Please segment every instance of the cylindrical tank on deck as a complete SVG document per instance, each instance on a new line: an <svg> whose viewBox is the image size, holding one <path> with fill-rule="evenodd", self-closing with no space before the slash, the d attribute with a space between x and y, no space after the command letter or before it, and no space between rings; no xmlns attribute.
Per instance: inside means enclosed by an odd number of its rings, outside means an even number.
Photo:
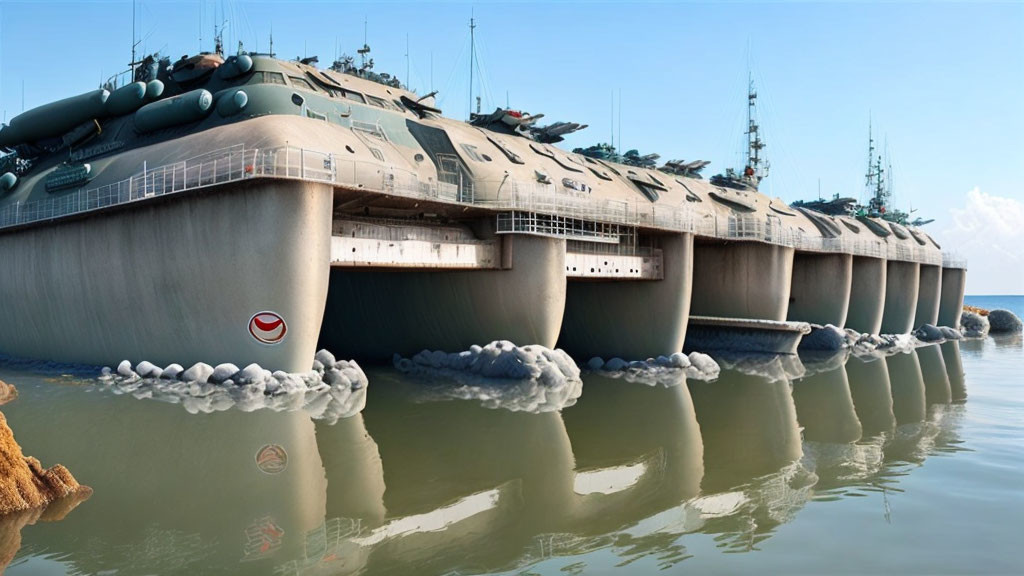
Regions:
<svg viewBox="0 0 1024 576"><path fill-rule="evenodd" d="M212 93L204 89L198 89L177 96L145 105L135 113L135 126L141 132L148 132L172 126L200 120L209 114L213 101Z"/></svg>
<svg viewBox="0 0 1024 576"><path fill-rule="evenodd" d="M18 179L14 173L10 172L5 172L0 178L0 193L5 193L13 189L17 185Z"/></svg>
<svg viewBox="0 0 1024 576"><path fill-rule="evenodd" d="M145 96L147 101L152 101L158 99L164 93L164 85L162 81L154 79L146 83L146 92Z"/></svg>
<svg viewBox="0 0 1024 576"><path fill-rule="evenodd" d="M111 94L106 90L101 89L61 100L31 109L13 118L8 126L0 131L0 146L11 146L22 143L33 142L48 138L59 136L83 123L104 115L105 103Z"/></svg>
<svg viewBox="0 0 1024 576"><path fill-rule="evenodd" d="M218 74L221 78L228 79L236 77L246 73L252 69L253 63L252 57L244 53L230 58L218 67Z"/></svg>
<svg viewBox="0 0 1024 576"><path fill-rule="evenodd" d="M245 108L248 103L248 96L243 90L234 88L220 92L216 97L216 108L219 115L223 117L227 117L238 113Z"/></svg>
<svg viewBox="0 0 1024 576"><path fill-rule="evenodd" d="M142 106L146 95L147 85L143 82L135 82L121 87L112 92L106 102L106 113L111 116L120 116L133 112Z"/></svg>

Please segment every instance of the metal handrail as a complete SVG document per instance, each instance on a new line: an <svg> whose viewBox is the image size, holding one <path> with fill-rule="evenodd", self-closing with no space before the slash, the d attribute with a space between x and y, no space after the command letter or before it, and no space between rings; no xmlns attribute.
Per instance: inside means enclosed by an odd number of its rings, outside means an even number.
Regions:
<svg viewBox="0 0 1024 576"><path fill-rule="evenodd" d="M327 183L403 197L474 206L489 210L546 215L579 221L661 229L729 240L759 241L813 252L841 253L966 268L965 259L920 247L882 241L812 236L765 216L696 214L687 206L671 206L592 198L586 193L572 194L563 192L553 184L512 179L469 181L460 178L458 183L424 181L413 171L362 160L349 159L345 155L316 151L287 145L263 149L237 144L164 166L144 169L126 180L26 203L19 202L0 208L0 229L81 214L169 194L196 190L252 178L293 179ZM501 222L507 228L516 228L532 220L522 215ZM494 198L477 198L476 190L483 186L497 191ZM593 237L608 241L605 233L593 233ZM528 225L537 233L547 225ZM573 237L579 230L559 232Z"/></svg>

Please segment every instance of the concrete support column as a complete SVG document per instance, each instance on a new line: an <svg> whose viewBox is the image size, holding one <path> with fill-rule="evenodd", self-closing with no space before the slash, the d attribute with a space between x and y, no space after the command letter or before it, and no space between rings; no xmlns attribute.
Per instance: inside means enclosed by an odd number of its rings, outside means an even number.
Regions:
<svg viewBox="0 0 1024 576"><path fill-rule="evenodd" d="M803 434L806 441L840 444L852 443L861 439L862 427L856 413L846 371L842 364L835 369L806 376L792 381L792 393L797 413L797 418L804 430Z"/></svg>
<svg viewBox="0 0 1024 576"><path fill-rule="evenodd" d="M564 311L566 289L565 262L565 240L529 235L504 236L506 255L511 263L509 269L456 271L434 270L332 268L330 274L330 284L320 343L340 356L375 361L389 361L395 352L407 356L426 349L457 352L498 339L510 340L519 345L536 344L553 347L557 341Z"/></svg>
<svg viewBox="0 0 1024 576"><path fill-rule="evenodd" d="M887 278L887 267L885 259L860 256L854 256L852 266L852 276L849 308L846 322L846 326L861 333L878 334L881 329L886 296Z"/></svg>
<svg viewBox="0 0 1024 576"><path fill-rule="evenodd" d="M791 321L802 321L822 325L831 324L840 328L845 326L850 305L850 298L853 275L853 256L849 254L828 254L805 252L796 252L794 256L792 282L787 319Z"/></svg>
<svg viewBox="0 0 1024 576"><path fill-rule="evenodd" d="M966 276L966 270L957 268L943 268L941 279L941 294L938 321L938 325L959 328L960 317L962 309L965 290Z"/></svg>
<svg viewBox="0 0 1024 576"><path fill-rule="evenodd" d="M921 368L926 390L926 400L928 405L935 404L948 404L953 400L950 378L946 368L941 349L938 344L927 345L916 350Z"/></svg>
<svg viewBox="0 0 1024 576"><path fill-rule="evenodd" d="M787 315L793 268L794 248L756 242L741 242L711 243L697 242L694 246L694 264L691 315L784 321Z"/></svg>
<svg viewBox="0 0 1024 576"><path fill-rule="evenodd" d="M862 436L866 438L894 430L896 426L896 420L893 410L893 399L887 364L884 358L860 358L851 354L845 366L848 377L851 395L862 430Z"/></svg>
<svg viewBox="0 0 1024 576"><path fill-rule="evenodd" d="M893 411L898 425L920 422L925 419L927 406L926 397L926 390L922 371L916 350L909 353L898 353L885 358L889 374L893 400Z"/></svg>
<svg viewBox="0 0 1024 576"><path fill-rule="evenodd" d="M575 357L583 359L595 356L616 357L632 360L671 354L682 350L689 313L693 266L693 237L690 233L659 237L663 260L664 279L658 280L602 280L570 279L567 285L565 313L558 345Z"/></svg>
<svg viewBox="0 0 1024 576"><path fill-rule="evenodd" d="M920 263L891 260L887 264L887 274L885 304L881 329L881 333L888 334L905 334L913 330L918 298L920 282Z"/></svg>
<svg viewBox="0 0 1024 576"><path fill-rule="evenodd" d="M4 320L0 333L0 351L11 355L60 361L114 365L123 359L152 361L158 365L231 362L243 367L253 361L270 370L305 371L311 368L326 298L330 252L332 189L326 185L298 182L264 181L249 185L239 185L72 221L0 234L0 270L17 271L0 278L0 307ZM262 333L269 342L260 342L250 331L251 318L261 312L273 312L285 322ZM275 323L273 316L264 316L264 322Z"/></svg>
<svg viewBox="0 0 1024 576"><path fill-rule="evenodd" d="M920 269L919 292L914 324L916 328L926 324L937 325L939 316L942 287L942 281L943 269L937 265L929 265L921 264Z"/></svg>

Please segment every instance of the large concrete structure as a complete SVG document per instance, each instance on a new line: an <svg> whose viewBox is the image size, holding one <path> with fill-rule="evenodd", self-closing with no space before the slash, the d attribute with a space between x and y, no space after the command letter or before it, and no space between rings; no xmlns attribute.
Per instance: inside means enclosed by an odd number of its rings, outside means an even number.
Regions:
<svg viewBox="0 0 1024 576"><path fill-rule="evenodd" d="M954 323L963 290L963 265L947 261L926 233L875 218L829 216L789 206L756 190L759 176L701 178L698 163L669 162L657 169L649 157L620 156L602 149L571 153L554 146L573 125L536 126L514 111L500 110L467 123L443 117L432 96L418 96L384 77L353 69L320 70L311 64L257 55L203 54L174 63L157 61L137 66L133 84L90 93L25 112L0 129L0 313L0 353L104 365L120 361L259 363L267 369L307 370L318 344L346 357L380 360L426 348L456 351L497 338L524 344L563 345L579 358L595 355L644 358L681 350L690 315L740 321L832 323L866 332L908 332L919 307L930 320L936 297L934 269L943 264L939 323Z"/></svg>
<svg viewBox="0 0 1024 576"><path fill-rule="evenodd" d="M938 324L958 328L962 309L966 283L966 268L962 267L943 266L941 280L941 294L938 318Z"/></svg>
<svg viewBox="0 0 1024 576"><path fill-rule="evenodd" d="M942 290L942 267L938 265L928 265L922 264L920 268L919 291L914 323L915 328L927 324L934 325L938 324Z"/></svg>

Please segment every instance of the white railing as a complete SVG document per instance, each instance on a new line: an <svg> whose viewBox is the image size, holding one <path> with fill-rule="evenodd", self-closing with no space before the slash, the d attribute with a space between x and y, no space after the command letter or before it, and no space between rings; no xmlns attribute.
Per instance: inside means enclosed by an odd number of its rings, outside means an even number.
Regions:
<svg viewBox="0 0 1024 576"><path fill-rule="evenodd" d="M415 172L368 161L348 159L345 153L334 154L288 146L260 149L239 144L168 165L151 168L144 166L140 172L122 181L27 203L16 203L0 208L0 228L18 226L112 207L168 194L190 191L252 178L294 179L327 183L402 197L472 206L511 214L499 215L499 226L511 231L525 226L537 234L550 227L550 233L609 242L614 233L598 224L664 229L723 239L756 241L792 247L805 251L851 253L855 255L902 260L966 269L966 261L960 257L909 245L873 240L816 237L764 215L728 215L696 213L687 206L678 207L591 198L587 193L569 194L552 184L506 178L499 181L424 182ZM497 190L493 198L479 198L476 189ZM557 217L561 223L552 225L550 219L536 219L536 214Z"/></svg>

